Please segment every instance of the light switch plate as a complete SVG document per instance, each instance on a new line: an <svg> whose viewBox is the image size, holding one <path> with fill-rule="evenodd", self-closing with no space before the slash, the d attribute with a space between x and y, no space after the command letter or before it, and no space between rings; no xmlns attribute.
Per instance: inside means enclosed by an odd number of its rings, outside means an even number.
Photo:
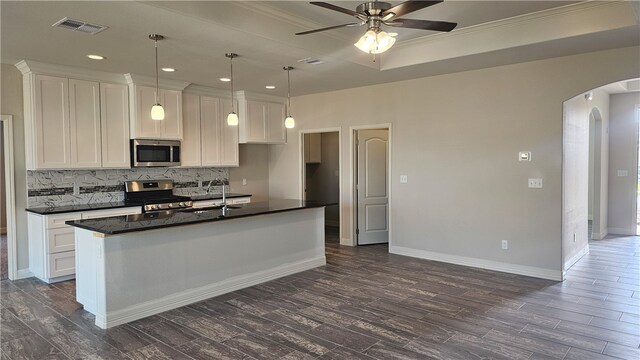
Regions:
<svg viewBox="0 0 640 360"><path fill-rule="evenodd" d="M400 175L400 183L407 183L408 181L408 176L406 175Z"/></svg>
<svg viewBox="0 0 640 360"><path fill-rule="evenodd" d="M624 177L628 176L628 170L617 170L617 176L620 177Z"/></svg>
<svg viewBox="0 0 640 360"><path fill-rule="evenodd" d="M531 188L543 188L543 179L541 178L529 178L528 181L528 187Z"/></svg>
<svg viewBox="0 0 640 360"><path fill-rule="evenodd" d="M247 185L247 179L245 178L242 179L242 183L243 187L245 185Z"/></svg>

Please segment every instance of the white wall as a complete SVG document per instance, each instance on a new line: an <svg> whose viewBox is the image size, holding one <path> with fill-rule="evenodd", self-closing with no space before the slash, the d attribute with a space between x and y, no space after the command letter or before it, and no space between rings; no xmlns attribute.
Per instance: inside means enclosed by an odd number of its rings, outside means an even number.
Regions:
<svg viewBox="0 0 640 360"><path fill-rule="evenodd" d="M636 77L640 59L640 48L632 47L504 66L292 98L292 107L297 115L297 130L328 127L342 127L342 149L349 149L349 126L391 123L391 249L406 249L413 255L549 277L559 278L562 267L561 188L563 102L590 89L616 81ZM297 197L299 186L298 137L289 132L288 144L271 148L269 166L271 197ZM352 242L352 194L350 183L352 162L349 151L342 151L343 244ZM544 179L544 189L527 189L527 178L540 177ZM517 155L520 150L532 151L533 161L524 163L517 162ZM501 239L509 240L509 251L500 250ZM408 175L409 183L401 184L397 180L401 174Z"/></svg>
<svg viewBox="0 0 640 360"><path fill-rule="evenodd" d="M640 104L640 92L623 94L612 94L610 100L610 120L609 185L609 208L608 221L609 232L613 234L634 235L636 231L634 208L635 210L637 178L638 125L637 109ZM627 176L619 176L618 171L627 171Z"/></svg>
<svg viewBox="0 0 640 360"><path fill-rule="evenodd" d="M252 194L252 202L269 200L269 172L268 163L269 145L255 144L241 144L239 147L240 155L239 162L240 166L236 168L229 168L229 175L230 191L237 193L243 193ZM246 186L242 182L243 178L247 180Z"/></svg>
<svg viewBox="0 0 640 360"><path fill-rule="evenodd" d="M13 115L13 132L15 171L16 230L17 252L18 257L17 266L19 271L28 269L28 250L27 227L27 218L25 210L27 200L25 154L25 146L22 85L22 75L13 65L5 64L1 64L0 73L1 90L0 95L0 112L4 115Z"/></svg>

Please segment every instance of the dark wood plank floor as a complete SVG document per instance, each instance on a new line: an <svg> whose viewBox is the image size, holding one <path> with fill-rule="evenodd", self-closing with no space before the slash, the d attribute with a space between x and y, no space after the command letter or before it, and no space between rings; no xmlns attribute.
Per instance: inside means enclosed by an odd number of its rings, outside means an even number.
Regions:
<svg viewBox="0 0 640 360"><path fill-rule="evenodd" d="M74 281L48 285L33 279L1 282L1 339L2 359L285 359L640 359L640 322L639 237L617 237L591 243L591 252L570 270L566 281L561 283L387 254L387 246L341 247L335 240L327 243L327 266L283 278L107 330L100 330L93 325L94 318L74 302Z"/></svg>

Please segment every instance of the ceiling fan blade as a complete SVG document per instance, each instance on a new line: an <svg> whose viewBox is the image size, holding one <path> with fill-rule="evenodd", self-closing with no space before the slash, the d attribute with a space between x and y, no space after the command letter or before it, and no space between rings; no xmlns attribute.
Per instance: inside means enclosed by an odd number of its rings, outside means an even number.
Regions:
<svg viewBox="0 0 640 360"><path fill-rule="evenodd" d="M388 20L405 15L406 14L443 2L443 0L429 1L414 0L410 0L399 4L383 12L381 15L383 19Z"/></svg>
<svg viewBox="0 0 640 360"><path fill-rule="evenodd" d="M395 19L389 22L384 22L385 25L396 27L411 28L425 30L448 32L454 29L457 25L457 23L446 22L442 21L419 20L411 19Z"/></svg>
<svg viewBox="0 0 640 360"><path fill-rule="evenodd" d="M345 14L353 16L358 17L358 13L352 10L344 8L331 4L324 2L310 2L310 4L322 7L328 9L344 13Z"/></svg>
<svg viewBox="0 0 640 360"><path fill-rule="evenodd" d="M294 34L297 35L304 35L323 31L330 30L343 27L350 27L363 25L365 23L347 23L349 24L344 24L333 26L317 29L301 32Z"/></svg>

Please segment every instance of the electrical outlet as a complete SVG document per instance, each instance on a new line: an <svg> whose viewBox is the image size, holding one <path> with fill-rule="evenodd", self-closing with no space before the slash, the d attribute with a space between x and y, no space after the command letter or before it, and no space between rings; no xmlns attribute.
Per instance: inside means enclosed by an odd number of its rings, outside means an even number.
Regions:
<svg viewBox="0 0 640 360"><path fill-rule="evenodd" d="M400 175L400 183L407 183L408 181L408 176L406 175Z"/></svg>
<svg viewBox="0 0 640 360"><path fill-rule="evenodd" d="M243 186L247 185L247 179L245 178L242 179L242 184Z"/></svg>
<svg viewBox="0 0 640 360"><path fill-rule="evenodd" d="M502 240L502 248L503 250L507 250L508 248L508 240Z"/></svg>
<svg viewBox="0 0 640 360"><path fill-rule="evenodd" d="M543 179L541 178L529 178L528 181L528 187L531 188L543 188Z"/></svg>

